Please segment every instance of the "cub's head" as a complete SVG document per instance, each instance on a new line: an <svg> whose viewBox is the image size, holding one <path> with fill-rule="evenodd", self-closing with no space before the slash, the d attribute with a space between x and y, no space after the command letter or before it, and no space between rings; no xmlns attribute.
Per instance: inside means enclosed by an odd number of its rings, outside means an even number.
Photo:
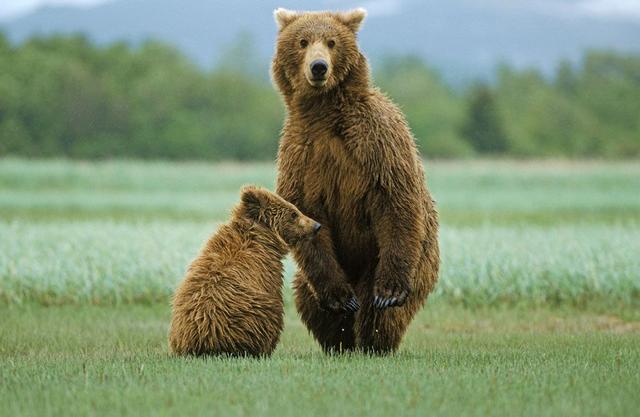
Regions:
<svg viewBox="0 0 640 417"><path fill-rule="evenodd" d="M280 8L275 10L274 15L279 30L275 55L272 66L272 75L277 86L285 96L298 92L312 93L325 91L342 83L355 68L367 65L357 46L356 35L366 15L365 9L357 9L346 12L296 12Z"/></svg>
<svg viewBox="0 0 640 417"><path fill-rule="evenodd" d="M304 215L293 205L274 193L264 189L252 186L245 186L241 192L241 198L240 211L241 215L266 227L274 231L287 245L292 246L304 239L309 239L316 235L322 226L319 223Z"/></svg>

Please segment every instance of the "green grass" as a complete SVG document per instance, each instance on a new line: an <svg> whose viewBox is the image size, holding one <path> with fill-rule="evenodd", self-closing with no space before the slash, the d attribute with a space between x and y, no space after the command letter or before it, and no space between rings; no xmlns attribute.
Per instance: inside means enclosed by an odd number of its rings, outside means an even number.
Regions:
<svg viewBox="0 0 640 417"><path fill-rule="evenodd" d="M290 289L286 290L287 317L283 340L270 360L171 358L166 349L170 294L205 238L226 218L242 184L251 183L274 187L274 164L215 164L123 161L95 162L0 160L0 416L46 415L133 415L330 416L447 415L616 416L637 414L640 404L640 192L640 163L475 161L427 162L429 184L441 213L442 277L428 304L412 324L398 354L382 358L356 354L329 358L321 353L293 311ZM285 277L289 280L295 266L287 260Z"/></svg>
<svg viewBox="0 0 640 417"><path fill-rule="evenodd" d="M49 307L29 306L0 308L4 323L0 328L0 415L97 415L130 416L149 415L318 416L461 415L524 416L613 416L634 415L640 405L640 322L636 311L615 315L568 309L466 309L437 303L426 310L414 322L399 354L381 358L356 354L329 358L319 351L293 313L289 310L282 342L271 359L186 359L167 356L166 337L169 309L167 305L131 306L124 308L76 306Z"/></svg>

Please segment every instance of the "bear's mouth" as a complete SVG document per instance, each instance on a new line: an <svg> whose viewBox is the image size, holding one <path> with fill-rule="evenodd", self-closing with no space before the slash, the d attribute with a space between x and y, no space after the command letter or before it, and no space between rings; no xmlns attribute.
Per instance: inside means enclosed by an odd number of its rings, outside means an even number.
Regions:
<svg viewBox="0 0 640 417"><path fill-rule="evenodd" d="M311 86L316 87L316 88L324 86L327 82L328 79L324 77L320 78L314 78L307 78L307 80Z"/></svg>

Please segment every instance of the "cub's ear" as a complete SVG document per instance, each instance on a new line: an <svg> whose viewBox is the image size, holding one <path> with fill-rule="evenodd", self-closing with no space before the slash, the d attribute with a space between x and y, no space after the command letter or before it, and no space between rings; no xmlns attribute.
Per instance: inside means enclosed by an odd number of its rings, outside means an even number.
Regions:
<svg viewBox="0 0 640 417"><path fill-rule="evenodd" d="M260 197L260 192L258 188L254 186L244 186L241 191L241 198L242 206L246 215L254 220L258 220L260 218L262 209L262 201Z"/></svg>
<svg viewBox="0 0 640 417"><path fill-rule="evenodd" d="M361 26L367 14L366 10L363 8L358 8L345 12L341 12L337 14L337 18L350 29L356 34L361 27Z"/></svg>
<svg viewBox="0 0 640 417"><path fill-rule="evenodd" d="M279 30L281 31L292 22L298 18L301 15L295 11L289 10L282 8L278 8L274 10L274 17Z"/></svg>

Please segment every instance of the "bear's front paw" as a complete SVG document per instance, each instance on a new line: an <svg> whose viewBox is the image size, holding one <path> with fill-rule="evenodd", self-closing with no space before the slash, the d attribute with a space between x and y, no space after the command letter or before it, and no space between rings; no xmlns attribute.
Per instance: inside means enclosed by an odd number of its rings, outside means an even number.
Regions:
<svg viewBox="0 0 640 417"><path fill-rule="evenodd" d="M404 280L397 280L386 280L376 283L374 290L374 299L373 304L376 308L383 309L390 307L403 306L410 292L410 285Z"/></svg>
<svg viewBox="0 0 640 417"><path fill-rule="evenodd" d="M332 286L323 292L318 294L318 302L323 309L338 312L355 312L361 307L353 291L349 285L345 284L346 285Z"/></svg>

